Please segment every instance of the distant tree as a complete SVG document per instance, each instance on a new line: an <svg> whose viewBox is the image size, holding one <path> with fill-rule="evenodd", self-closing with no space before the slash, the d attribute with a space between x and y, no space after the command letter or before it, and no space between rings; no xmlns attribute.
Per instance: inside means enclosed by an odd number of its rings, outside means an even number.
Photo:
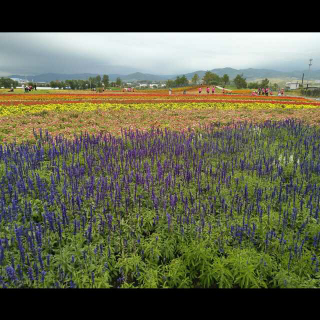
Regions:
<svg viewBox="0 0 320 320"><path fill-rule="evenodd" d="M263 88L267 88L269 85L269 81L267 78L261 81L261 87Z"/></svg>
<svg viewBox="0 0 320 320"><path fill-rule="evenodd" d="M61 89L65 89L66 85L67 87L66 82L62 81L59 81L58 84L58 88ZM67 79L66 81L68 81Z"/></svg>
<svg viewBox="0 0 320 320"><path fill-rule="evenodd" d="M184 75L181 77L177 76L176 81L175 79L174 84L173 86L176 87L180 87L185 86L189 84L189 82L185 75Z"/></svg>
<svg viewBox="0 0 320 320"><path fill-rule="evenodd" d="M224 86L226 86L230 81L229 76L226 74L225 73L221 79L222 81Z"/></svg>
<svg viewBox="0 0 320 320"><path fill-rule="evenodd" d="M77 89L76 88L76 81L74 80L66 80L65 82L65 86L67 86L71 88L73 90ZM63 88L62 87L62 83L59 83L59 89Z"/></svg>
<svg viewBox="0 0 320 320"><path fill-rule="evenodd" d="M246 88L247 88L247 84L246 80L243 76L243 74L240 75L238 74L233 81L235 84L237 88L237 89Z"/></svg>
<svg viewBox="0 0 320 320"><path fill-rule="evenodd" d="M58 88L58 84L57 81L50 81L50 83L49 83L51 88Z"/></svg>
<svg viewBox="0 0 320 320"><path fill-rule="evenodd" d="M18 82L13 80L9 78L1 78L0 85L0 87L9 88L16 88L19 84Z"/></svg>
<svg viewBox="0 0 320 320"><path fill-rule="evenodd" d="M12 88L16 88L19 83L18 82L13 80L9 78L2 77L1 79L0 77L0 87L3 87L7 89L8 87L8 89L14 87Z"/></svg>
<svg viewBox="0 0 320 320"><path fill-rule="evenodd" d="M88 82L89 80L89 87L90 89L95 88L96 88L96 78L92 77L89 77Z"/></svg>
<svg viewBox="0 0 320 320"><path fill-rule="evenodd" d="M95 77L96 83L96 87L102 87L101 76L99 75Z"/></svg>
<svg viewBox="0 0 320 320"><path fill-rule="evenodd" d="M117 77L116 82L116 86L120 86L119 87L122 85L122 81L120 77Z"/></svg>
<svg viewBox="0 0 320 320"><path fill-rule="evenodd" d="M204 82L204 84L211 85L217 85L221 83L221 78L216 74L209 71L207 71L202 79Z"/></svg>
<svg viewBox="0 0 320 320"><path fill-rule="evenodd" d="M174 80L167 80L166 83L166 87L169 88L175 87L175 83L176 84Z"/></svg>
<svg viewBox="0 0 320 320"><path fill-rule="evenodd" d="M184 74L180 79L180 85L182 86L186 86L190 83L189 82L186 76Z"/></svg>
<svg viewBox="0 0 320 320"><path fill-rule="evenodd" d="M194 76L192 78L192 82L193 84L197 84L199 80L199 78L198 74L194 74Z"/></svg>
<svg viewBox="0 0 320 320"><path fill-rule="evenodd" d="M86 80L78 80L78 88L82 90L84 90L88 88L88 85Z"/></svg>
<svg viewBox="0 0 320 320"><path fill-rule="evenodd" d="M15 88L19 85L19 82L17 81L13 81L12 85L14 89Z"/></svg>
<svg viewBox="0 0 320 320"><path fill-rule="evenodd" d="M176 87L180 86L180 81L181 83L180 76L177 76L175 81L174 82L174 87Z"/></svg>
<svg viewBox="0 0 320 320"><path fill-rule="evenodd" d="M250 89L258 89L260 86L261 85L257 82L252 82L248 83L247 87Z"/></svg>
<svg viewBox="0 0 320 320"><path fill-rule="evenodd" d="M102 81L104 85L105 88L109 87L109 76L107 75L103 75Z"/></svg>

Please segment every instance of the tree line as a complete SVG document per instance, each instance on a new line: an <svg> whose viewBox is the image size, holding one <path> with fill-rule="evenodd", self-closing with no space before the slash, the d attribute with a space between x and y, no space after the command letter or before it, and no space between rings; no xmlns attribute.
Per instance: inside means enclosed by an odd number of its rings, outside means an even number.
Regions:
<svg viewBox="0 0 320 320"><path fill-rule="evenodd" d="M271 85L270 81L267 79L265 79L260 82L253 82L247 83L246 78L241 74L238 75L231 81L227 73L220 77L220 76L210 71L207 71L201 80L202 80L202 84L207 85L219 85L224 87L229 84L235 85L237 89L241 89L246 88L252 89L272 87L274 89L278 89L278 85L276 84ZM181 77L177 76L176 80L167 80L166 85L168 87L181 87L189 85L189 82L185 75ZM191 80L191 84L196 85L200 83L200 78L198 74L194 74Z"/></svg>
<svg viewBox="0 0 320 320"><path fill-rule="evenodd" d="M8 89L6 88L16 88L19 84L20 83L16 81L9 78L1 77L0 80L0 88L4 87L4 88Z"/></svg>
<svg viewBox="0 0 320 320"><path fill-rule="evenodd" d="M62 89L69 88L73 90L81 90L112 87L121 87L122 81L119 76L114 82L110 82L108 75L103 75L102 77L99 75L95 77L90 77L86 80L78 80L52 81L49 83L52 88L57 88ZM221 77L214 73L207 71L201 80L204 85L220 85L224 87L231 83L235 85L237 89L247 88L251 89L264 88L270 87L275 90L279 88L277 84L271 85L268 79L265 79L260 82L253 82L247 83L246 78L244 78L243 74L236 76L231 82L228 75L226 73ZM171 88L182 87L190 85L189 81L185 75L181 76L177 76L175 80L166 80L166 88ZM19 84L18 82L11 79L2 77L0 80L0 87L9 88L16 88ZM194 85L199 84L200 78L197 73L193 75L191 82Z"/></svg>
<svg viewBox="0 0 320 320"><path fill-rule="evenodd" d="M51 88L56 88L63 89L68 87L73 90L81 90L97 88L106 87L104 88L111 86L112 83L110 83L108 75L103 75L102 77L99 75L95 77L90 77L86 80L78 80L52 81L49 83ZM119 83L118 79L117 80Z"/></svg>
<svg viewBox="0 0 320 320"><path fill-rule="evenodd" d="M220 77L216 74L209 71L207 71L202 79L203 80L203 84L210 85L223 85L223 86L227 85L230 81L229 76L226 74L221 77ZM168 87L181 87L190 85L189 81L184 74L183 76L179 76L174 80L167 80L166 85ZM195 85L199 83L200 77L196 73L192 78L191 83Z"/></svg>

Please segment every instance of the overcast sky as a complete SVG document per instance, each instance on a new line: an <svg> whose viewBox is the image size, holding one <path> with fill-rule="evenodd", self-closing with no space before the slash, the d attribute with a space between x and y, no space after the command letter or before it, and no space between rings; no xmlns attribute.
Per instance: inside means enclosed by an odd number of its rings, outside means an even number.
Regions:
<svg viewBox="0 0 320 320"><path fill-rule="evenodd" d="M135 72L139 72L163 75L180 74L201 70L229 67L237 69L254 68L264 68L285 71L304 70L308 69L309 58L313 58L312 70L320 70L320 33L0 33L0 77L15 74L67 73L129 74Z"/></svg>

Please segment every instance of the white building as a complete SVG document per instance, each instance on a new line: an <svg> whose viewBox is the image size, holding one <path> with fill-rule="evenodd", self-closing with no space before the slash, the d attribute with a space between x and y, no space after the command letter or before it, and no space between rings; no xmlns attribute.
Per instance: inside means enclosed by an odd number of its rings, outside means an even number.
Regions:
<svg viewBox="0 0 320 320"><path fill-rule="evenodd" d="M139 86L141 87L139 88L143 87L147 87L149 85L147 84L140 84Z"/></svg>
<svg viewBox="0 0 320 320"><path fill-rule="evenodd" d="M31 82L27 79L13 78L9 78L12 80L16 81L21 84L25 84L29 82Z"/></svg>
<svg viewBox="0 0 320 320"><path fill-rule="evenodd" d="M286 87L290 89L291 90L298 89L299 87L299 82L297 81L295 82L288 82L286 83Z"/></svg>

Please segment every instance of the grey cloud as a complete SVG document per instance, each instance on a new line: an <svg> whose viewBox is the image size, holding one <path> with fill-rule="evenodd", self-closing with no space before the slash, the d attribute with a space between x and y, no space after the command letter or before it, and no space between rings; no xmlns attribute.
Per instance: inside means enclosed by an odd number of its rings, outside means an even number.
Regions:
<svg viewBox="0 0 320 320"><path fill-rule="evenodd" d="M268 68L283 71L301 70L306 69L310 56L314 59L313 66L314 70L320 69L320 33L0 33L0 75L17 73L34 74L51 72L64 73L114 73L125 74L138 71L147 73L166 74L186 73L198 70L209 70L215 68L231 67L236 69L253 68Z"/></svg>

